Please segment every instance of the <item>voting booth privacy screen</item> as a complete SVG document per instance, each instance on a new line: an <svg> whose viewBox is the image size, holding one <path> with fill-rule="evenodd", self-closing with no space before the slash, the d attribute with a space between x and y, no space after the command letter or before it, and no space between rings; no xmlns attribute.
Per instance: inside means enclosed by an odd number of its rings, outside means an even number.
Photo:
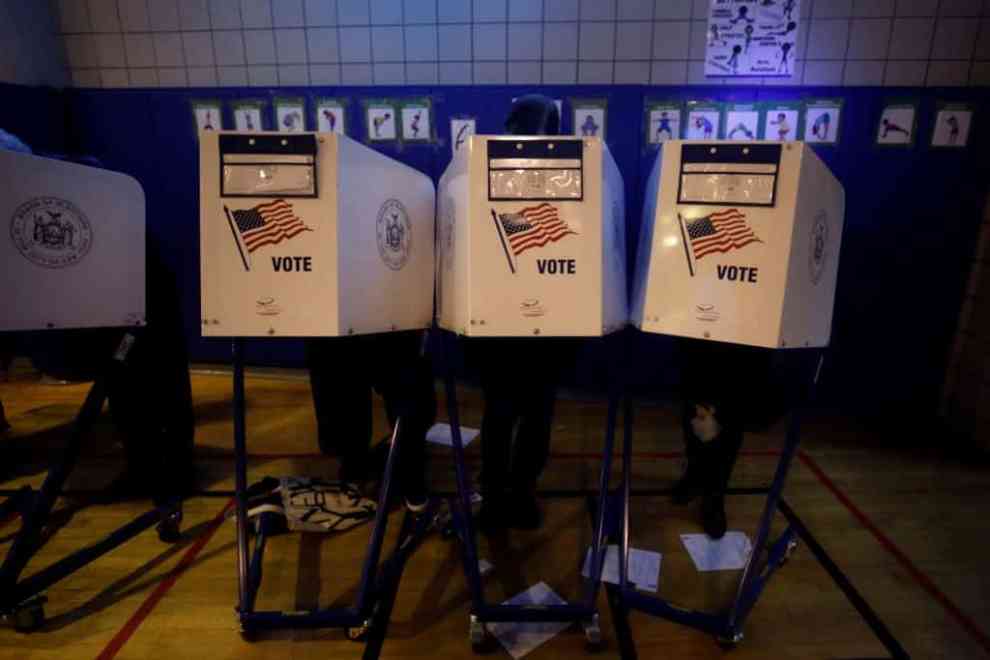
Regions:
<svg viewBox="0 0 990 660"><path fill-rule="evenodd" d="M426 328L431 324L434 252L434 189L429 177L339 134L328 133L295 134L200 132L201 267L202 331L203 336L337 336Z"/></svg>
<svg viewBox="0 0 990 660"><path fill-rule="evenodd" d="M844 217L844 192L841 185L811 148L803 143L671 141L661 147L646 188L643 220L634 285L633 322L647 332L772 348L822 347L829 343Z"/></svg>
<svg viewBox="0 0 990 660"><path fill-rule="evenodd" d="M458 151L440 179L438 197L437 315L440 327L468 336L599 336L621 328L627 321L625 222L625 201L621 176L608 149L599 138L572 139L526 136L472 136Z"/></svg>
<svg viewBox="0 0 990 660"><path fill-rule="evenodd" d="M145 196L140 184L129 176L99 168L17 152L0 150L0 217L7 223L5 240L0 240L0 281L4 302L0 309L0 331L14 331L136 326L145 323Z"/></svg>

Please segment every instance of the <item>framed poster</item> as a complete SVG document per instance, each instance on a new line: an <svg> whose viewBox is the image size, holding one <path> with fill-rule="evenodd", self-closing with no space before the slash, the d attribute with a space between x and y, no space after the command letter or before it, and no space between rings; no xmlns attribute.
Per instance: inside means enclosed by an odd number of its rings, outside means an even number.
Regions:
<svg viewBox="0 0 990 660"><path fill-rule="evenodd" d="M432 142L433 136L431 114L431 102L429 98L404 100L400 107L400 111L403 141L414 142Z"/></svg>
<svg viewBox="0 0 990 660"><path fill-rule="evenodd" d="M756 140L758 135L760 114L758 106L754 104L727 104L723 116L722 134L726 140Z"/></svg>
<svg viewBox="0 0 990 660"><path fill-rule="evenodd" d="M243 132L260 131L264 130L262 111L266 102L259 100L241 100L233 103L232 108L234 116L236 130Z"/></svg>
<svg viewBox="0 0 990 660"><path fill-rule="evenodd" d="M801 111L801 102L768 102L762 105L760 135L761 139L785 142L795 141L799 139L802 126L800 121Z"/></svg>
<svg viewBox="0 0 990 660"><path fill-rule="evenodd" d="M684 134L685 139L706 140L719 139L719 129L721 125L722 104L718 103L698 101L689 101L687 105L687 124Z"/></svg>
<svg viewBox="0 0 990 660"><path fill-rule="evenodd" d="M797 42L800 22L799 0L709 0L708 26L705 63L705 76L732 77L790 77L793 71L794 51Z"/></svg>
<svg viewBox="0 0 990 660"><path fill-rule="evenodd" d="M315 124L317 131L322 132L342 134L346 134L346 118L343 100L332 98L319 98L314 101L315 111Z"/></svg>
<svg viewBox="0 0 990 660"><path fill-rule="evenodd" d="M396 111L397 103L387 100L370 100L365 102L365 109L368 140L374 142L395 141L398 136L396 122Z"/></svg>
<svg viewBox="0 0 990 660"><path fill-rule="evenodd" d="M682 121L683 109L681 103L674 101L651 101L647 100L645 111L646 144L659 144L663 142L680 138L682 134Z"/></svg>
<svg viewBox="0 0 990 660"><path fill-rule="evenodd" d="M967 146L974 113L974 106L966 103L956 103L938 102L936 109L935 121L932 131L930 146L938 148L963 148Z"/></svg>
<svg viewBox="0 0 990 660"><path fill-rule="evenodd" d="M600 137L603 141L606 136L607 99L570 99L569 104L572 109L573 125L573 135L580 137Z"/></svg>
<svg viewBox="0 0 990 660"><path fill-rule="evenodd" d="M459 151L466 143L469 137L476 133L476 119L472 117L453 117L450 122L450 132L452 149L452 153Z"/></svg>
<svg viewBox="0 0 990 660"><path fill-rule="evenodd" d="M875 143L879 146L902 147L912 147L915 140L917 109L917 101L888 101L881 112L876 132Z"/></svg>
<svg viewBox="0 0 990 660"><path fill-rule="evenodd" d="M223 130L222 121L221 104L219 100L213 99L207 100L192 100L191 105L195 128L197 131L216 130Z"/></svg>
<svg viewBox="0 0 990 660"><path fill-rule="evenodd" d="M305 130L305 99L301 97L285 98L287 97L275 97L274 102L276 125L276 129L280 132L301 132Z"/></svg>
<svg viewBox="0 0 990 660"><path fill-rule="evenodd" d="M841 122L843 101L840 97L835 99L816 99L805 101L804 105L803 138L804 142L835 146L838 142L839 132Z"/></svg>

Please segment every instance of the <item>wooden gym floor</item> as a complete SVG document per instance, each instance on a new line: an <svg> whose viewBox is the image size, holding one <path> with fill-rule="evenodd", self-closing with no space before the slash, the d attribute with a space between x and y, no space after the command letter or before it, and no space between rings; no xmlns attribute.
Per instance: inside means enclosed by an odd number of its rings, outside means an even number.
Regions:
<svg viewBox="0 0 990 660"><path fill-rule="evenodd" d="M785 498L822 547L912 658L959 658L990 656L990 574L986 562L990 475L985 467L926 450L889 447L849 419L821 414L806 423L802 452L790 475ZM233 485L231 394L230 375L198 371L193 380L197 417L197 466L201 493L185 502L182 542L164 546L151 529L50 589L44 628L28 635L0 627L0 658L355 658L364 648L335 630L278 631L246 643L236 630L233 608L236 594L235 541L233 521L222 522ZM635 612L630 616L632 639L640 658L884 658L892 655L804 544L773 579L749 619L742 644L727 653L704 634ZM559 403L550 464L541 483L546 520L540 532L513 533L506 542L479 548L496 568L485 580L488 600L497 602L543 580L565 599L578 597L580 559L592 536L584 499L555 496L554 491L595 489L606 407L599 401L565 400ZM434 532L410 560L402 577L382 658L469 657L468 596L456 545ZM346 603L353 595L370 528L364 527L338 536L292 535L271 539L258 607L291 610ZM316 455L315 424L307 381L300 374L252 373L248 377L250 479L271 475L335 475L334 461ZM0 389L13 430L0 438L0 489L41 484L47 459L57 453L88 386L46 384L22 365ZM71 551L102 537L147 508L147 502L91 503L85 494L105 486L121 468L120 450L106 416L94 433L55 518L57 529L25 571L26 576ZM641 496L632 504L633 546L663 552L660 593L685 606L715 610L728 604L738 573L697 573L679 541L679 533L700 531L696 505L675 509L663 497ZM634 488L668 488L680 470L676 411L670 406L638 405L635 434ZM784 430L780 422L766 434L749 434L732 482L736 488L768 485ZM763 498L751 494L728 498L729 528L754 533ZM574 626L527 656L534 659L586 655L583 634ZM453 490L453 472L448 450L432 446L430 484L437 491ZM619 657L619 644L604 591L600 599L605 657ZM477 391L462 389L462 424L478 427L481 409ZM0 521L0 553L8 549L19 525L16 519ZM379 407L376 438L386 433ZM478 444L467 450L476 471ZM487 655L508 657L499 647ZM401 518L393 513L391 533Z"/></svg>

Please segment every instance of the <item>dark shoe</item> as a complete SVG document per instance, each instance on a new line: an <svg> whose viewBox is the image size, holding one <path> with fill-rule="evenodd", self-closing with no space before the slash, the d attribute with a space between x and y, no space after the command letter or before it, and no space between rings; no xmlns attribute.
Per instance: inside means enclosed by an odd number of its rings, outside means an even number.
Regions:
<svg viewBox="0 0 990 660"><path fill-rule="evenodd" d="M717 540L721 538L725 535L727 528L727 520L724 505L724 497L720 494L706 494L702 500L701 509L703 529L710 538Z"/></svg>
<svg viewBox="0 0 990 660"><path fill-rule="evenodd" d="M508 516L508 524L511 528L523 530L536 530L542 525L542 514L535 495L532 491L528 491L515 494L512 500L512 508Z"/></svg>
<svg viewBox="0 0 990 660"><path fill-rule="evenodd" d="M496 494L486 494L483 499L479 515L477 519L479 529L484 535L489 536L506 529L509 525L509 513L505 504L506 496L503 492Z"/></svg>
<svg viewBox="0 0 990 660"><path fill-rule="evenodd" d="M702 493L702 484L696 467L689 463L680 479L674 485L671 492L671 499L672 503L678 506L683 506L689 503Z"/></svg>

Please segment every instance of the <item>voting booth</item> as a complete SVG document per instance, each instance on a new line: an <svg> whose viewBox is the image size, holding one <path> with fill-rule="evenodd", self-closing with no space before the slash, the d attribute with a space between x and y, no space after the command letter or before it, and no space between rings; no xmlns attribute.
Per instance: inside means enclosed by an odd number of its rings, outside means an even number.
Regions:
<svg viewBox="0 0 990 660"><path fill-rule="evenodd" d="M621 176L606 145L599 138L472 136L456 154L439 182L437 269L438 324L443 328L469 337L544 336L600 336L623 327L627 319L625 254L624 193Z"/></svg>
<svg viewBox="0 0 990 660"><path fill-rule="evenodd" d="M203 336L339 336L425 328L431 324L434 251L434 188L428 177L342 135L330 133L301 134L206 132L200 132L201 283Z"/></svg>
<svg viewBox="0 0 990 660"><path fill-rule="evenodd" d="M0 331L17 331L136 326L145 323L145 201L142 187L130 176L98 168L17 152L0 150L0 217L7 223L5 240L0 240L0 269L4 303L0 308Z"/></svg>
<svg viewBox="0 0 990 660"><path fill-rule="evenodd" d="M632 319L643 331L771 348L822 347L829 343L844 215L844 190L812 148L804 143L672 141L662 144L645 193L643 222L637 258Z"/></svg>

